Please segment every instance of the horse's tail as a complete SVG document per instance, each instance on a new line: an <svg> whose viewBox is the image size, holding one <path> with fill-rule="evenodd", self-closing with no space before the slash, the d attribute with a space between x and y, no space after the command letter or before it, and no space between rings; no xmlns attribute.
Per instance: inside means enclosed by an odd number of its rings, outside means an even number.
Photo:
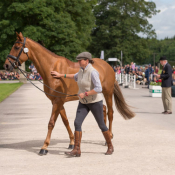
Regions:
<svg viewBox="0 0 175 175"><path fill-rule="evenodd" d="M115 79L114 88L114 93L113 91L114 97L115 105L118 111L123 117L125 119L130 119L134 117L135 115L136 114L132 112L129 108L128 104L126 103L122 93L118 84L116 80Z"/></svg>

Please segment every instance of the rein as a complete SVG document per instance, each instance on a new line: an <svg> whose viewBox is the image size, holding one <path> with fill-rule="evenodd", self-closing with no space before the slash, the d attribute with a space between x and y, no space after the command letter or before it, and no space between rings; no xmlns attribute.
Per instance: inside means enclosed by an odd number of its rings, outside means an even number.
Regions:
<svg viewBox="0 0 175 175"><path fill-rule="evenodd" d="M74 95L64 93L59 91L57 91L53 89L39 80L36 81L38 81L43 84L43 85L47 87L55 92L60 93L58 94L62 94L65 96L55 96L51 94L45 92L33 83L32 83L31 79L27 78L27 77L24 72L25 72L25 71L18 67L17 67L20 71L26 78L29 82L41 91L46 94L51 96L63 98L65 97L78 96L78 94L72 94Z"/></svg>
<svg viewBox="0 0 175 175"><path fill-rule="evenodd" d="M29 60L28 54L27 52L28 52L28 48L26 48L25 47L26 39L24 36L24 43L20 42L16 42L14 43L19 43L23 44L23 45L17 57L14 56L9 54L7 57L8 61L10 62L13 67L13 68L17 68L19 71L20 69L20 71L28 81L38 89L44 93L50 96L62 98L74 96L78 96L78 94L72 94L74 95L64 93L59 91L57 91L53 89L39 80L38 81L43 84L43 85L47 87L55 92L59 93L60 94L65 95L63 96L55 96L51 94L47 93L33 83L32 82L28 77L27 79L27 77L24 72L26 72L20 68L18 67L22 65L21 64L19 60L19 58L23 50L24 50L25 55L26 53ZM8 58L12 58L11 59L15 60L12 64L11 60ZM87 101L84 97L83 100L83 102L84 100L86 104L87 102ZM25 49L27 49L27 50L26 52ZM19 64L16 64L17 63Z"/></svg>

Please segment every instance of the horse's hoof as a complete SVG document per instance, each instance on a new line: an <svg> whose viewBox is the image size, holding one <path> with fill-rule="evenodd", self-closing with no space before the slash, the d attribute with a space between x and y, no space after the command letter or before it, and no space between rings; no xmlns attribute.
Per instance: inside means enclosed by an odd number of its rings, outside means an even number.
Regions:
<svg viewBox="0 0 175 175"><path fill-rule="evenodd" d="M46 155L48 152L48 150L42 149L41 149L39 153L40 156Z"/></svg>
<svg viewBox="0 0 175 175"><path fill-rule="evenodd" d="M68 149L74 149L74 145L69 145Z"/></svg>

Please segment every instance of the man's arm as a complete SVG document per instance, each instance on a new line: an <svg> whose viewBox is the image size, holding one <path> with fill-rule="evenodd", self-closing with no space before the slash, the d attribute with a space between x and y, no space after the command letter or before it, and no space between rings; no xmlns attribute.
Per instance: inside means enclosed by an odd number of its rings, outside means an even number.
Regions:
<svg viewBox="0 0 175 175"><path fill-rule="evenodd" d="M160 75L160 78L167 79L171 76L172 72L171 66L169 65L168 64L165 68L165 73Z"/></svg>

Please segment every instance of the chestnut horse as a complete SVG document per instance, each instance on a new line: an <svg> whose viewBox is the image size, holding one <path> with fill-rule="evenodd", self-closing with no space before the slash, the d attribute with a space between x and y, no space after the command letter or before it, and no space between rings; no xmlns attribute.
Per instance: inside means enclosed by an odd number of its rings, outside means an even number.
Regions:
<svg viewBox="0 0 175 175"><path fill-rule="evenodd" d="M13 46L5 62L4 66L6 70L13 70L13 67L17 66L21 64L29 59L33 62L37 70L40 74L43 79L43 83L51 88L44 86L44 91L46 95L51 101L53 106L51 115L50 120L48 124L48 131L47 136L41 149L39 154L43 155L47 153L47 148L50 143L51 134L56 122L58 115L60 114L64 124L66 127L69 134L70 139L70 143L69 148L72 148L74 144L74 136L69 125L69 124L64 107L64 103L69 101L78 100L78 96L69 96L61 95L51 89L67 94L78 94L78 88L77 84L74 80L70 79L63 78L57 79L53 78L50 73L54 70L64 74L74 74L78 72L80 68L78 63L71 62L71 61L63 57L57 55L48 50L36 42L28 38L23 37L22 33L16 33L17 37L17 40ZM109 64L102 60L98 58L93 58L94 64L92 65L99 73L100 79L102 86L102 92L104 96L107 106L108 110L109 130L112 138L113 105L112 100L113 93L116 107L120 114L126 119L132 118L135 114L131 111L126 103L122 94L119 86L115 78L115 74L112 68ZM106 124L106 106L103 106L104 118ZM56 96L62 96L61 98Z"/></svg>

